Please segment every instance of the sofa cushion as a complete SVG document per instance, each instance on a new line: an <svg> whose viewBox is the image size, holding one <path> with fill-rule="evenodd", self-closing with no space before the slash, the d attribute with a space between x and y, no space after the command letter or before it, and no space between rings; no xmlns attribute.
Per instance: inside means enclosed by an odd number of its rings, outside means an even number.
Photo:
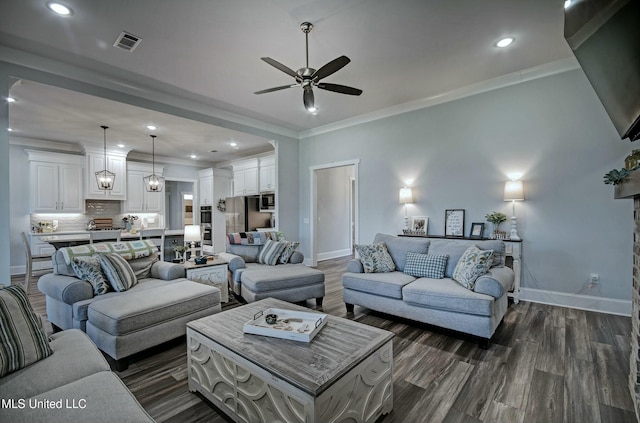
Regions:
<svg viewBox="0 0 640 423"><path fill-rule="evenodd" d="M383 273L395 271L395 264L388 252L385 243L381 242L368 245L356 244L355 248L360 257L365 273Z"/></svg>
<svg viewBox="0 0 640 423"><path fill-rule="evenodd" d="M306 266L302 264L287 264L274 267L268 267L257 265L250 265L242 272L241 281L243 287L253 292L262 292L292 288L324 283L324 272Z"/></svg>
<svg viewBox="0 0 640 423"><path fill-rule="evenodd" d="M430 240L426 238L414 237L400 237L377 233L373 242L375 243L384 242L396 266L397 270L404 271L407 252L412 252L422 254L427 254L429 251Z"/></svg>
<svg viewBox="0 0 640 423"><path fill-rule="evenodd" d="M26 367L49 356L53 353L48 340L40 324L40 320L33 310L22 287L14 285L0 289L0 377Z"/></svg>
<svg viewBox="0 0 640 423"><path fill-rule="evenodd" d="M90 282L96 295L101 295L107 293L110 288L109 282L105 279L105 275L102 271L98 255L94 255L89 257L74 257L72 264L71 264L78 278Z"/></svg>
<svg viewBox="0 0 640 423"><path fill-rule="evenodd" d="M475 245L482 250L494 250L494 256L498 253L500 265L494 260L493 265L504 266L505 250L504 242L500 240L472 240L450 239L432 239L429 248L428 254L449 255L445 277L451 278L459 259L469 246Z"/></svg>
<svg viewBox="0 0 640 423"><path fill-rule="evenodd" d="M491 250L484 251L475 246L470 246L463 254L455 268L452 279L458 282L468 289L473 289L477 278L487 272L492 265L493 251Z"/></svg>
<svg viewBox="0 0 640 423"><path fill-rule="evenodd" d="M443 278L445 273L448 256L446 255L438 255L420 254L408 252L407 255L404 273L408 274L415 277L425 277L437 279Z"/></svg>
<svg viewBox="0 0 640 423"><path fill-rule="evenodd" d="M281 255L279 259L279 263L284 264L288 263L293 254L296 250L298 247L300 243L299 242L285 241L283 241L287 244Z"/></svg>
<svg viewBox="0 0 640 423"><path fill-rule="evenodd" d="M287 245L284 241L275 241L268 239L260 252L258 256L258 263L272 266L277 264L280 257Z"/></svg>
<svg viewBox="0 0 640 423"><path fill-rule="evenodd" d="M100 371L108 371L110 368L106 360L86 334L78 329L70 329L53 334L50 339L50 346L54 353L50 356L33 364L21 370L5 376L0 384L0 398L28 398L48 391L57 387L74 381Z"/></svg>
<svg viewBox="0 0 640 423"><path fill-rule="evenodd" d="M419 278L403 287L402 292L403 300L410 304L453 312L483 316L492 316L493 310L494 298L488 295L481 294L467 289L458 283L449 278L439 279Z"/></svg>
<svg viewBox="0 0 640 423"><path fill-rule="evenodd" d="M115 291L122 292L129 289L137 283L137 279L131 267L124 258L117 254L106 253L99 255L100 265L107 279Z"/></svg>
<svg viewBox="0 0 640 423"><path fill-rule="evenodd" d="M194 313L220 303L220 290L214 287L186 280L183 280L160 286L151 291L144 290L135 292L129 292L125 295L116 296L102 300L93 302L88 308L88 319L96 327L112 335L122 335Z"/></svg>
<svg viewBox="0 0 640 423"><path fill-rule="evenodd" d="M35 396L33 401L60 401L62 408L51 407L29 408L22 409L16 408L2 409L3 421L15 423L57 423L80 422L103 423L121 422L140 423L153 423L154 421L141 406L135 397L117 375L110 371L101 371Z"/></svg>
<svg viewBox="0 0 640 423"><path fill-rule="evenodd" d="M343 287L354 290L391 298L402 299L402 288L411 282L415 281L415 277L397 271L386 273L345 273L342 278Z"/></svg>
<svg viewBox="0 0 640 423"><path fill-rule="evenodd" d="M159 262L159 255L157 252L148 256L130 260L128 262L135 275L138 280L147 278L151 277L151 269L154 263Z"/></svg>

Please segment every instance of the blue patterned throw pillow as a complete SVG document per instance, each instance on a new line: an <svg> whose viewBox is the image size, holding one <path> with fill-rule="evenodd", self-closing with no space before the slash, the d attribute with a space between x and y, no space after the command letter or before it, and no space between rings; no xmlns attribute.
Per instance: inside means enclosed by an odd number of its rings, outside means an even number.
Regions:
<svg viewBox="0 0 640 423"><path fill-rule="evenodd" d="M365 245L355 245L355 248L359 255L365 273L385 273L394 271L396 267L394 262L388 251L385 243L375 243L377 244Z"/></svg>
<svg viewBox="0 0 640 423"><path fill-rule="evenodd" d="M286 245L286 246L281 255L279 259L279 263L284 264L288 263L291 257L298 247L300 242L296 242L284 241Z"/></svg>
<svg viewBox="0 0 640 423"><path fill-rule="evenodd" d="M107 293L109 290L109 284L102 271L98 255L94 255L89 257L82 256L74 257L71 265L78 278L90 282L93 287L95 295L101 295Z"/></svg>
<svg viewBox="0 0 640 423"><path fill-rule="evenodd" d="M448 255L433 255L408 252L406 255L406 262L404 270L404 273L416 277L423 277L435 279L439 279L444 278L448 257Z"/></svg>
<svg viewBox="0 0 640 423"><path fill-rule="evenodd" d="M476 245L469 247L463 254L459 260L452 275L452 279L458 282L466 288L471 290L474 289L476 279L487 272L491 266L493 261L493 250L480 250Z"/></svg>

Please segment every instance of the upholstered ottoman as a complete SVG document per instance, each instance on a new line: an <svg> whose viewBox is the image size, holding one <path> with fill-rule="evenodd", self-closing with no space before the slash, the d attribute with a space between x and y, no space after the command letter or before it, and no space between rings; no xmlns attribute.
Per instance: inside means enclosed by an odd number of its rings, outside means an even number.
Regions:
<svg viewBox="0 0 640 423"><path fill-rule="evenodd" d="M86 332L98 347L115 361L116 370L125 370L128 364L124 359L136 353L186 334L186 323L221 311L219 288L186 280L182 280L149 290L130 293L94 302L89 306Z"/></svg>
<svg viewBox="0 0 640 423"><path fill-rule="evenodd" d="M242 271L241 282L241 295L248 303L271 297L290 302L297 302L312 298L316 298L316 305L321 306L325 294L324 273L316 269L310 268L302 264L289 264L285 265L270 266L260 265L255 267L249 266Z"/></svg>

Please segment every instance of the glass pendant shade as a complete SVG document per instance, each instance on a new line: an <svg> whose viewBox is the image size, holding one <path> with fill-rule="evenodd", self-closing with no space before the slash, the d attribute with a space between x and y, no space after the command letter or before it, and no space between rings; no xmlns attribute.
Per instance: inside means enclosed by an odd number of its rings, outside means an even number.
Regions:
<svg viewBox="0 0 640 423"><path fill-rule="evenodd" d="M149 192L161 192L164 187L165 179L162 177L155 174L155 135L150 135L152 139L152 174L147 176L143 178L146 191Z"/></svg>
<svg viewBox="0 0 640 423"><path fill-rule="evenodd" d="M99 190L108 191L112 190L114 186L115 178L115 173L108 171L107 163L106 142L106 130L109 128L106 126L100 126L103 130L104 134L104 170L99 171L95 172L96 181Z"/></svg>

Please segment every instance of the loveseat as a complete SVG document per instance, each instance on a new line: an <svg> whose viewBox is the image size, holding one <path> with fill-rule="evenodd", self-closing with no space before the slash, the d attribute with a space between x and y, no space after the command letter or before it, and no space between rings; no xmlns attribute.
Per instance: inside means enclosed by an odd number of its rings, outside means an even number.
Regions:
<svg viewBox="0 0 640 423"><path fill-rule="evenodd" d="M94 343L113 360L112 364L118 370L124 370L127 366L126 357L186 334L186 322L221 311L219 288L184 279L185 270L182 265L159 261L156 247L151 240L120 242L107 242L60 249L52 255L53 273L41 276L38 282L38 289L46 295L46 307L48 319L57 330L75 328L86 332ZM131 286L121 286L119 291L115 291L113 286L106 288L107 292L98 294L102 282L93 281L94 274L83 275L84 279L78 278L78 261L114 255L124 258L125 264L115 261L121 266L114 270L110 276L122 279L125 285L129 284L130 270L134 273L136 282Z"/></svg>
<svg viewBox="0 0 640 423"><path fill-rule="evenodd" d="M226 252L218 255L228 262L229 275L229 281L234 293L249 303L271 297L290 302L300 302L315 297L317 306L321 306L325 294L324 273L303 264L304 255L296 250L300 243L287 241L281 232L245 232L228 234L226 242Z"/></svg>
<svg viewBox="0 0 640 423"><path fill-rule="evenodd" d="M84 332L76 329L56 333L47 338L40 321L31 308L21 287L15 287L0 290L0 300L3 304L0 313L7 312L13 316L9 325L12 329L3 332L2 341L4 345L22 345L23 358L3 361L3 367L0 379L0 421L16 423L54 422L154 422L124 384L110 369L109 364ZM33 351L36 344L45 349L50 348L49 352L36 356ZM34 344L32 340L35 335L41 341ZM32 357L26 363L24 357Z"/></svg>
<svg viewBox="0 0 640 423"><path fill-rule="evenodd" d="M369 257L353 259L348 264L346 273L342 275L343 297L348 312L354 312L354 305L360 305L373 310L481 337L481 345L486 346L500 323L508 307L507 293L512 287L514 279L513 270L505 266L505 242L498 240L476 240L405 237L377 234L373 244L387 251L391 261L389 265L393 270L387 268L380 272L365 273L364 259L369 261ZM483 257L488 260L473 266L458 266L461 258ZM466 286L453 279L457 268L460 275L458 279L463 280ZM475 275L462 273L466 267L474 268ZM374 258L373 267L380 264ZM472 255L477 248L481 253Z"/></svg>

